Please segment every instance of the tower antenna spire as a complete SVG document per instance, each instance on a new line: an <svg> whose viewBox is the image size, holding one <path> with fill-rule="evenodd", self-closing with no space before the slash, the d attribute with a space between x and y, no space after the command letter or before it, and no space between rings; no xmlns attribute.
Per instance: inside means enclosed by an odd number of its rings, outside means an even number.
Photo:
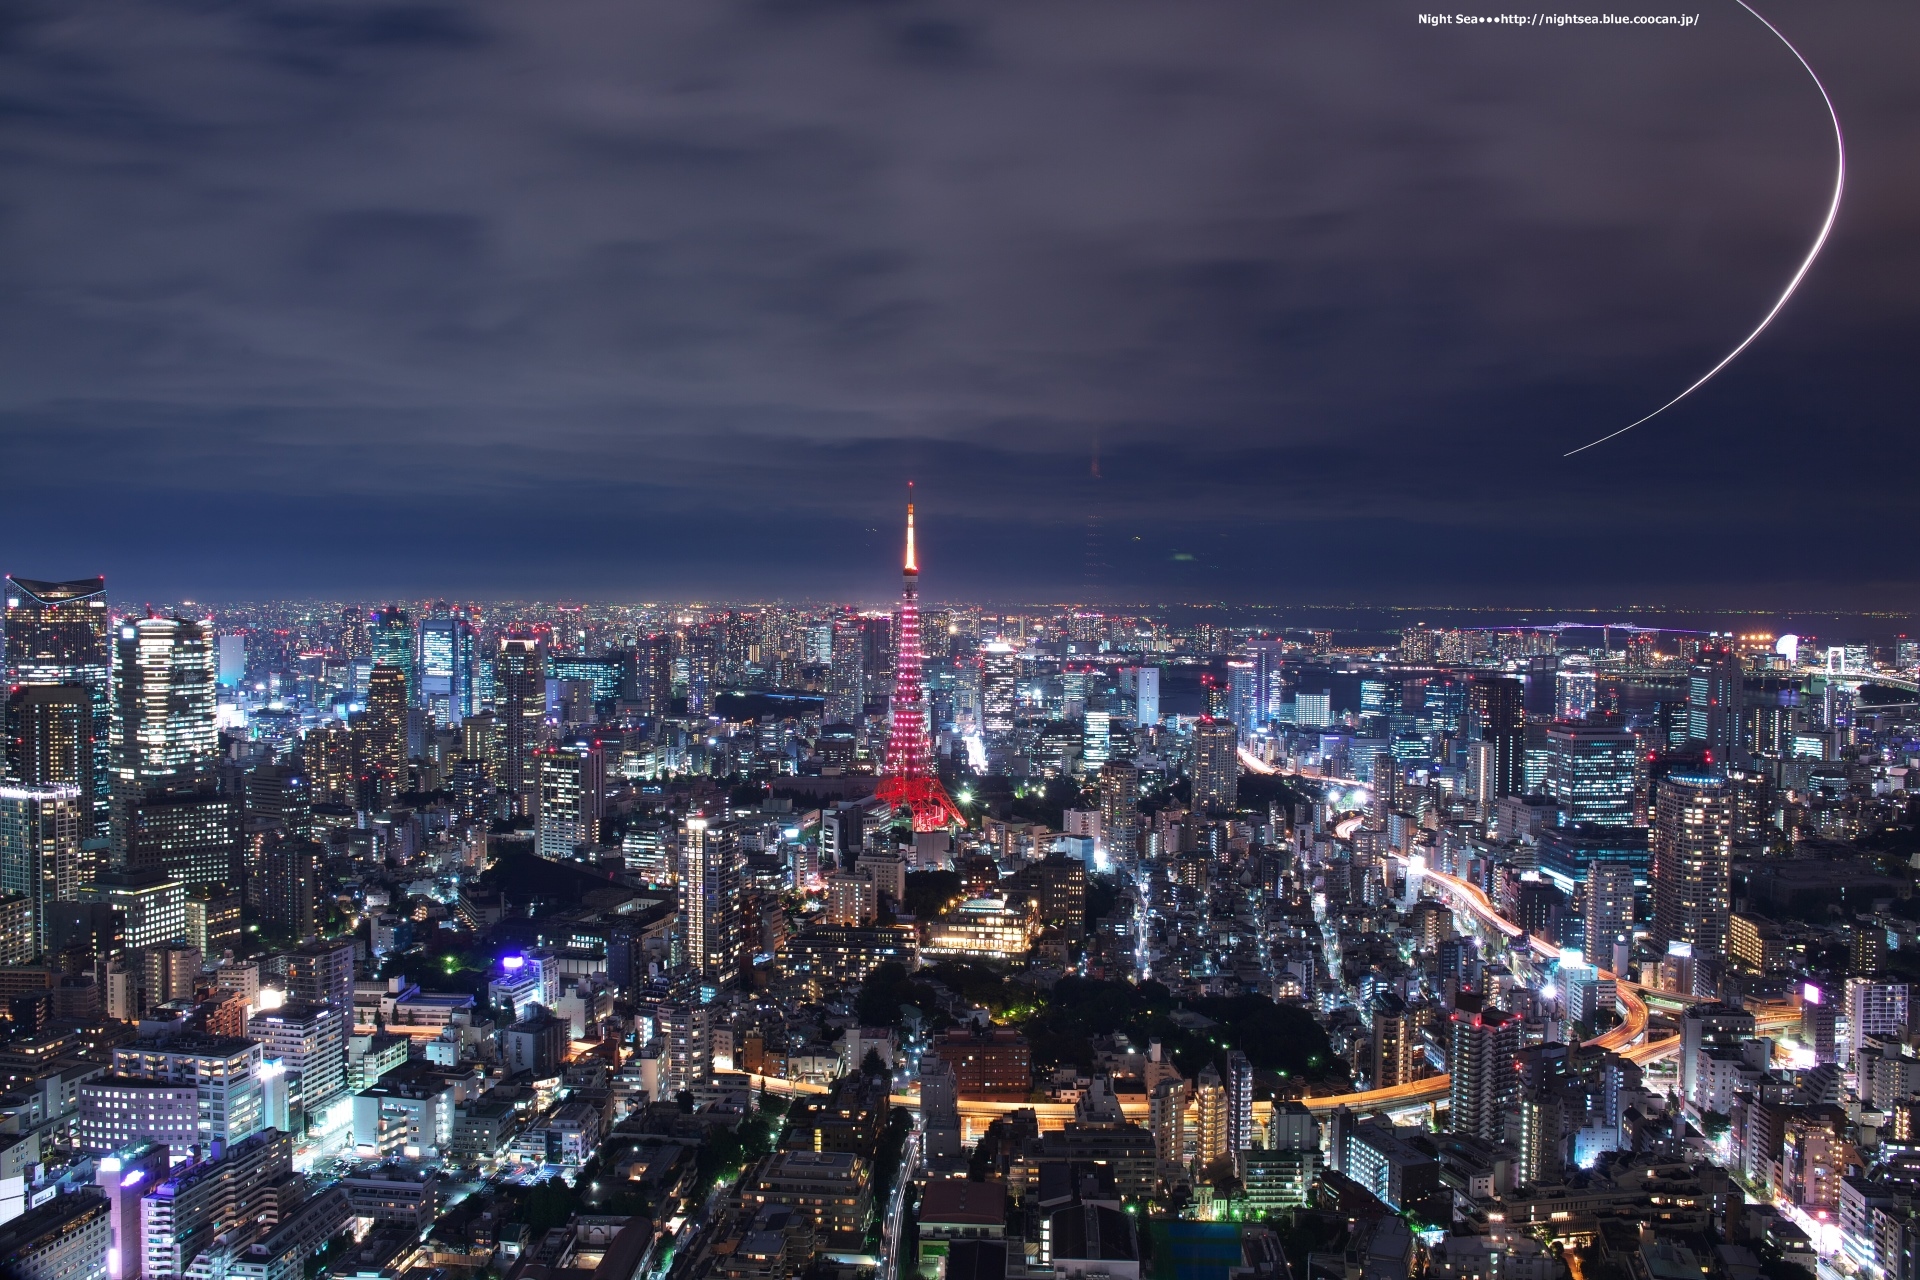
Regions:
<svg viewBox="0 0 1920 1280"><path fill-rule="evenodd" d="M918 574L916 557L913 491L913 481L908 481L909 489L906 520L906 541L905 572Z"/></svg>

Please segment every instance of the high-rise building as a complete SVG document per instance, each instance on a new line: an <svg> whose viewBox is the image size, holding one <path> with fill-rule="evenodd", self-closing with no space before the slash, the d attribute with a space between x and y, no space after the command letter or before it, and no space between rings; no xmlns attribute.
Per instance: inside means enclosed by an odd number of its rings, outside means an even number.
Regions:
<svg viewBox="0 0 1920 1280"><path fill-rule="evenodd" d="M1495 798L1523 793L1526 738L1522 683L1512 678L1483 676L1474 678L1469 688L1468 708L1473 737L1490 747L1482 787Z"/></svg>
<svg viewBox="0 0 1920 1280"><path fill-rule="evenodd" d="M1704 645L1689 669L1686 709L1688 746L1706 752L1710 764L1725 768L1739 761L1741 752L1742 669L1738 652L1729 642Z"/></svg>
<svg viewBox="0 0 1920 1280"><path fill-rule="evenodd" d="M1374 1089L1394 1087L1414 1081L1418 1050L1418 1035L1413 1016L1404 999L1390 992L1381 992L1373 998L1373 1068L1371 1084Z"/></svg>
<svg viewBox="0 0 1920 1280"><path fill-rule="evenodd" d="M1868 1036L1902 1037L1908 1024L1910 985L1905 982L1869 977L1851 977L1846 980L1845 996L1848 1019L1849 1058L1857 1057Z"/></svg>
<svg viewBox="0 0 1920 1280"><path fill-rule="evenodd" d="M1450 1090L1450 1129L1495 1141L1503 1140L1506 1113L1514 1099L1515 1082L1512 1064L1520 1045L1520 1020L1517 1015L1490 1007L1475 1010L1462 1006L1451 1014Z"/></svg>
<svg viewBox="0 0 1920 1280"><path fill-rule="evenodd" d="M1101 840L1108 857L1130 861L1137 855L1138 805L1140 789L1138 769L1131 760L1112 760L1101 766L1099 777Z"/></svg>
<svg viewBox="0 0 1920 1280"><path fill-rule="evenodd" d="M278 1008L261 1010L248 1019L248 1037L261 1044L265 1057L278 1060L285 1067L290 1107L310 1120L346 1091L346 1039L353 1015L350 1007L344 1010L331 1005L289 1000Z"/></svg>
<svg viewBox="0 0 1920 1280"><path fill-rule="evenodd" d="M325 856L325 849L313 841L297 839L277 840L264 851L262 923L277 934L295 941L311 938L319 934L321 919L321 879Z"/></svg>
<svg viewBox="0 0 1920 1280"><path fill-rule="evenodd" d="M539 856L560 860L570 859L578 846L596 844L605 807L605 755L598 742L542 748L535 752L540 792L537 828Z"/></svg>
<svg viewBox="0 0 1920 1280"><path fill-rule="evenodd" d="M371 656L375 666L388 666L401 673L405 694L404 706L413 706L419 686L417 669L418 657L418 638L411 616L404 610L390 606L374 611L370 619L370 636Z"/></svg>
<svg viewBox="0 0 1920 1280"><path fill-rule="evenodd" d="M1635 908L1635 876L1632 866L1620 862L1596 861L1588 864L1586 881L1581 887L1582 914L1584 919L1584 956L1588 965L1601 969L1613 969L1615 944L1631 941Z"/></svg>
<svg viewBox="0 0 1920 1280"><path fill-rule="evenodd" d="M1548 756L1545 793L1558 806L1558 820L1563 826L1587 822L1603 825L1629 827L1635 825L1634 805L1639 753L1633 734L1622 726L1564 721L1548 726L1545 733Z"/></svg>
<svg viewBox="0 0 1920 1280"><path fill-rule="evenodd" d="M694 974L709 982L722 983L737 975L739 955L740 872L738 842L733 830L699 816L686 819L681 841L679 885L686 962Z"/></svg>
<svg viewBox="0 0 1920 1280"><path fill-rule="evenodd" d="M1194 762L1191 774L1193 808L1198 809L1230 809L1237 803L1239 772L1237 729L1230 721L1209 719L1198 722L1193 731Z"/></svg>
<svg viewBox="0 0 1920 1280"><path fill-rule="evenodd" d="M24 950L34 955L51 949L50 924L56 903L77 901L83 885L89 885L92 877L82 845L92 827L83 792L72 786L22 787L0 785L0 892L24 895L31 907L31 935Z"/></svg>
<svg viewBox="0 0 1920 1280"><path fill-rule="evenodd" d="M1009 643L995 640L981 649L981 730L989 757L998 767L1011 752L1016 728L1018 654Z"/></svg>
<svg viewBox="0 0 1920 1280"><path fill-rule="evenodd" d="M90 788L86 793L90 838L105 839L110 829L111 734L112 712L110 626L103 577L56 583L8 576L5 582L4 650L6 683L10 691L26 686L73 685L86 690L91 753ZM23 782L78 781L58 777L36 778L22 771L9 740L8 776Z"/></svg>
<svg viewBox="0 0 1920 1280"><path fill-rule="evenodd" d="M117 630L114 686L113 851L117 865L131 868L131 839L138 806L151 795L211 790L219 745L215 719L215 675L210 633L205 623L175 618L152 617L122 622Z"/></svg>
<svg viewBox="0 0 1920 1280"><path fill-rule="evenodd" d="M471 623L463 615L426 619L419 627L419 665L420 703L433 714L435 722L443 726L457 725L479 710L477 682L478 651L477 636Z"/></svg>
<svg viewBox="0 0 1920 1280"><path fill-rule="evenodd" d="M1253 1117L1253 1069L1247 1055L1238 1049L1228 1053L1225 1083L1227 1111L1227 1141L1229 1150L1235 1153L1248 1150L1254 1146L1255 1128Z"/></svg>
<svg viewBox="0 0 1920 1280"><path fill-rule="evenodd" d="M1661 780L1656 791L1653 826L1650 834L1653 913L1652 939L1658 949L1678 941L1690 944L1698 952L1724 953L1731 905L1731 844L1734 808L1726 779L1718 774L1673 773Z"/></svg>
<svg viewBox="0 0 1920 1280"><path fill-rule="evenodd" d="M631 696L637 704L640 717L656 722L668 715L672 697L672 637L663 632L640 638L635 651L635 684Z"/></svg>
<svg viewBox="0 0 1920 1280"><path fill-rule="evenodd" d="M1202 1067L1195 1080L1193 1102L1196 1124L1196 1155L1203 1167L1211 1165L1231 1153L1228 1126L1228 1103L1226 1087L1219 1073L1211 1062Z"/></svg>
<svg viewBox="0 0 1920 1280"><path fill-rule="evenodd" d="M367 709L355 727L361 744L359 790L361 807L384 809L407 788L407 680L402 668L380 662L374 666L369 682Z"/></svg>
<svg viewBox="0 0 1920 1280"><path fill-rule="evenodd" d="M287 994L290 999L316 1004L327 1004L350 1012L353 1007L354 981L354 944L349 940L316 940L301 942L287 957Z"/></svg>
<svg viewBox="0 0 1920 1280"><path fill-rule="evenodd" d="M94 693L81 684L21 685L8 691L6 711L6 762L8 779L30 786L68 785L80 789L88 815L87 836L92 837L92 798L98 790L94 773ZM104 737L107 725L99 726Z"/></svg>
<svg viewBox="0 0 1920 1280"><path fill-rule="evenodd" d="M497 781L510 795L515 815L532 816L538 812L538 774L533 755L544 739L545 687L545 656L538 642L532 638L503 636L494 665L495 708L499 721L501 768Z"/></svg>
<svg viewBox="0 0 1920 1280"><path fill-rule="evenodd" d="M145 1275L156 1278L205 1274L210 1270L202 1256L214 1251L218 1236L254 1221L270 1210L278 1214L281 1183L292 1170L292 1137L285 1132L270 1130L222 1147L206 1159L180 1166L142 1198Z"/></svg>

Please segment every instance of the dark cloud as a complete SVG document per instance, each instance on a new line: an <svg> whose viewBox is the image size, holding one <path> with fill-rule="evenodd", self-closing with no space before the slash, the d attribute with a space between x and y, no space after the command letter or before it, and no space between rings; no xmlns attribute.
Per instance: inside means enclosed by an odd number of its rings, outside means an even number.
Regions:
<svg viewBox="0 0 1920 1280"><path fill-rule="evenodd" d="M919 479L928 513L929 587L1014 596L1549 599L1628 589L1905 605L1919 576L1900 535L1913 485L1884 455L1914 403L1918 87L1903 60L1920 18L1895 2L1770 10L1822 71L1849 126L1853 182L1835 241L1787 313L1721 380L1649 427L1570 462L1560 453L1645 413L1710 366L1769 306L1823 212L1830 147L1817 94L1774 38L1731 3L1691 29L1427 29L1411 5L1051 0L988 7L948 0L682 0L665 4L89 3L17 6L0 32L0 440L8 466L7 567L48 576L105 570L133 594L218 596L334 590L804 595L885 592L901 481ZM1085 523L1100 518L1106 568L1087 582Z"/></svg>

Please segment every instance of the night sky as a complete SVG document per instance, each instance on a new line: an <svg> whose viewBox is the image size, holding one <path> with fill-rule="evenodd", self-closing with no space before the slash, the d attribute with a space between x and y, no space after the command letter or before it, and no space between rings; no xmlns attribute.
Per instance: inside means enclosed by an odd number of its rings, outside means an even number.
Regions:
<svg viewBox="0 0 1920 1280"><path fill-rule="evenodd" d="M1773 303L1823 216L1832 170L1830 125L1815 88L1785 47L1730 0L1702 0L1697 28L1423 28L1417 4L1172 0L553 0L446 4L22 0L0 22L0 567L33 578L105 573L117 599L345 595L884 597L895 589L903 482L919 481L929 598L1723 604L1910 608L1920 604L1913 438L1920 346L1919 9L1908 0L1760 4L1821 72L1848 131L1849 190L1832 243L1780 320L1713 384L1648 426L1570 461L1562 453L1654 409L1721 357Z"/></svg>

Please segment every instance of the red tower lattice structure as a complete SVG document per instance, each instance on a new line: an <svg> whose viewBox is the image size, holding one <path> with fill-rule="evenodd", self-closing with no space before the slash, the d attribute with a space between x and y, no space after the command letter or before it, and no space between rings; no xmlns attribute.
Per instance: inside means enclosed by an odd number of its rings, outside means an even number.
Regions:
<svg viewBox="0 0 1920 1280"><path fill-rule="evenodd" d="M905 564L895 652L896 679L890 707L889 733L884 774L874 794L897 810L910 810L914 832L935 832L966 822L936 776L928 730L917 600L918 583L913 502L908 501Z"/></svg>

